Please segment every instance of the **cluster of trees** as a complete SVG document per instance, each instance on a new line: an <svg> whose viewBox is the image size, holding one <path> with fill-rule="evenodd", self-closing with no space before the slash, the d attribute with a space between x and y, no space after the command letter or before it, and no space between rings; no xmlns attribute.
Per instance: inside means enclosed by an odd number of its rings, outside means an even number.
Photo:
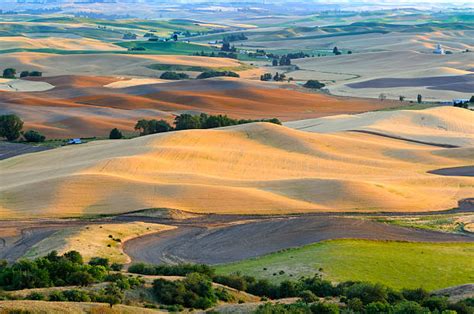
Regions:
<svg viewBox="0 0 474 314"><path fill-rule="evenodd" d="M174 123L174 127L164 120L154 120L156 119L149 120L143 119L139 120L135 126L135 130L139 131L141 136L146 135L166 132L176 130L199 129L206 129L229 126L257 122L267 122L281 125L281 122L275 118L269 119L253 120L239 119L239 120L230 118L226 115L208 115L203 113L199 115L183 114L175 117Z"/></svg>
<svg viewBox="0 0 474 314"><path fill-rule="evenodd" d="M248 38L242 33L238 34L230 34L223 37L223 42L225 42L229 43L234 41L238 41L247 40Z"/></svg>
<svg viewBox="0 0 474 314"><path fill-rule="evenodd" d="M6 138L9 141L14 141L18 139L22 134L25 141L30 142L45 142L46 137L40 133L34 130L29 130L23 133L22 130L24 123L17 115L11 114L6 115L0 115L0 137Z"/></svg>
<svg viewBox="0 0 474 314"><path fill-rule="evenodd" d="M11 79L16 77L17 72L16 69L12 68L5 68L3 72L3 78L7 78ZM23 71L20 73L20 77L22 78L30 76L31 77L40 77L42 76L42 72L38 71Z"/></svg>
<svg viewBox="0 0 474 314"><path fill-rule="evenodd" d="M160 303L168 305L179 305L187 308L206 309L215 305L219 300L226 301L231 301L233 298L225 289L215 289L212 285L211 279L206 275L198 273L189 273L183 280L175 281L169 281L162 279L155 280L153 284L153 291L156 298Z"/></svg>
<svg viewBox="0 0 474 314"><path fill-rule="evenodd" d="M20 74L20 78L27 77L40 77L42 76L42 72L38 71L22 71Z"/></svg>
<svg viewBox="0 0 474 314"><path fill-rule="evenodd" d="M235 46L230 44L230 42L223 42L221 49L221 51L230 52L236 52L236 50Z"/></svg>
<svg viewBox="0 0 474 314"><path fill-rule="evenodd" d="M170 71L168 71L161 74L160 79L171 80L178 80L189 79L189 75L185 73L181 73Z"/></svg>
<svg viewBox="0 0 474 314"><path fill-rule="evenodd" d="M33 260L21 260L11 265L7 265L5 262L1 263L0 272L0 288L6 290L15 290L48 287L74 285L86 286L92 283L104 281L110 268L108 261L98 263L92 260L87 264L84 263L81 255L75 251L68 252L63 255L59 256L55 250L44 257Z"/></svg>
<svg viewBox="0 0 474 314"><path fill-rule="evenodd" d="M457 107L467 109L469 109L469 104L474 104L474 95L473 95L468 102L464 102L454 103L454 106Z"/></svg>
<svg viewBox="0 0 474 314"><path fill-rule="evenodd" d="M383 285L364 282L342 282L335 285L318 275L311 277L303 277L295 281L287 280L275 285L266 279L259 279L238 273L227 275L216 275L213 269L205 265L191 265L187 264L168 266L152 266L144 264L130 266L129 272L142 274L191 276L189 275L199 273L202 280L208 283L210 281L221 284L265 298L279 299L280 298L299 297L301 301L291 305L277 305L265 304L260 307L257 313L338 313L342 311L349 313L395 313L399 314L406 313L422 314L431 313L449 313L468 314L474 311L474 299L472 298L452 303L446 297L431 295L423 289L405 289L398 291ZM339 298L340 304L335 304L319 302L319 298L330 298L332 297ZM168 295L167 302L173 302L173 297Z"/></svg>
<svg viewBox="0 0 474 314"><path fill-rule="evenodd" d="M207 71L203 72L196 77L198 79L204 79L216 77L234 77L238 78L240 77L239 74L236 73L232 71L221 71L209 70L211 71Z"/></svg>
<svg viewBox="0 0 474 314"><path fill-rule="evenodd" d="M305 88L316 89L320 89L326 86L325 85L325 84L320 82L317 80L309 80L303 85Z"/></svg>
<svg viewBox="0 0 474 314"><path fill-rule="evenodd" d="M221 51L217 53L213 52L209 53L206 53L204 51L198 52L197 52L192 55L198 56L215 57L225 58L238 59L238 57L237 53L233 52L227 52Z"/></svg>
<svg viewBox="0 0 474 314"><path fill-rule="evenodd" d="M276 72L276 73L273 77L271 73L266 73L262 75L261 74L260 80L263 81L272 81L270 80L279 81L285 81L286 79L286 75L283 73L279 74L281 73ZM293 80L294 79L290 77L288 80L289 81Z"/></svg>

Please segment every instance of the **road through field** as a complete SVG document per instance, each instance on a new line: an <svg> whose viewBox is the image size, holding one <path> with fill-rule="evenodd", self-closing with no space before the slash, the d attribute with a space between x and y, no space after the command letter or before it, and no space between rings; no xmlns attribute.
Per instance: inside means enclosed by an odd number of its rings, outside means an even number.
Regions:
<svg viewBox="0 0 474 314"><path fill-rule="evenodd" d="M384 224L366 220L335 217L313 216L301 216L255 220L247 222L236 222L223 226L211 227L204 225L182 225L177 229L158 234L154 234L131 240L125 243L124 250L133 260L151 263L189 262L212 264L228 263L255 257L285 249L304 245L325 240L350 238L359 239L407 241L426 242L474 242L474 237L407 228Z"/></svg>

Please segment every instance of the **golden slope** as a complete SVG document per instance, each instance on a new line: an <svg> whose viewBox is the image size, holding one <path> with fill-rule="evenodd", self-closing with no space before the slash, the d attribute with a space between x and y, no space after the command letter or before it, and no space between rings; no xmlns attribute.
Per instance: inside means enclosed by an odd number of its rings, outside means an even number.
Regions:
<svg viewBox="0 0 474 314"><path fill-rule="evenodd" d="M285 127L263 123L258 123L215 130L202 130L184 131L148 136L131 140L101 141L12 158L0 162L2 176L1 197L2 209L10 212L9 217L31 216L78 216L88 214L121 213L139 209L158 207L175 208L193 212L232 213L285 213L331 211L417 211L441 210L454 207L459 199L474 195L474 179L466 177L444 177L425 173L429 170L447 167L469 165L474 153L474 147L445 149L367 134L351 133L319 134L294 130Z"/></svg>
<svg viewBox="0 0 474 314"><path fill-rule="evenodd" d="M401 137L407 139L439 144L459 146L474 146L474 112L460 108L448 107L437 107L420 111L408 110L377 112L371 112L354 115L340 115L314 119L310 119L284 123L288 127L311 132L326 133L355 130L362 131L370 131L380 133L391 136Z"/></svg>

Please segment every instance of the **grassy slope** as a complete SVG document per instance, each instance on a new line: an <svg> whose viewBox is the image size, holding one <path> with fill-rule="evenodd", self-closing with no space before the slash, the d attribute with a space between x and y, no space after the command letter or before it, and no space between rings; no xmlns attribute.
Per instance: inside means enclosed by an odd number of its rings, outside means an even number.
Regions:
<svg viewBox="0 0 474 314"><path fill-rule="evenodd" d="M231 273L236 271L262 278L268 278L274 281L281 281L290 277L297 278L303 275L307 276L313 274L321 268L325 278L337 282L351 280L357 280L383 283L394 288L411 288L422 287L431 290L467 283L474 281L474 244L463 243L449 244L386 242L358 240L336 240L323 242L271 254L263 257L217 267L219 273ZM285 271L283 275L278 274L281 270Z"/></svg>

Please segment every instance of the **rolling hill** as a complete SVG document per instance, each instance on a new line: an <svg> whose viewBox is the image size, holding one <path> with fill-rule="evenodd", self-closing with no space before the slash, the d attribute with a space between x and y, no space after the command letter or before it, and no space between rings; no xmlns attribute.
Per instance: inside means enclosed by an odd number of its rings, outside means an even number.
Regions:
<svg viewBox="0 0 474 314"><path fill-rule="evenodd" d="M11 158L0 162L2 177L0 217L58 217L122 213L145 208L174 208L192 212L250 214L321 212L369 212L382 211L401 212L442 210L455 207L459 199L472 196L474 189L474 180L470 177L448 177L426 173L434 169L469 165L472 161L473 147L465 140L467 146L449 149L371 134L354 132L314 133L294 130L286 127L263 123L256 123L220 129L183 131L141 137L132 140L100 141ZM464 110L462 116L458 116L459 108L443 108L421 111L427 118L437 114L453 120L445 124L455 132L458 125L468 125L473 113ZM410 121L410 112L401 112L398 119L407 124L407 129L417 130ZM474 137L472 129L465 127L466 137ZM396 126L403 130L404 124Z"/></svg>

